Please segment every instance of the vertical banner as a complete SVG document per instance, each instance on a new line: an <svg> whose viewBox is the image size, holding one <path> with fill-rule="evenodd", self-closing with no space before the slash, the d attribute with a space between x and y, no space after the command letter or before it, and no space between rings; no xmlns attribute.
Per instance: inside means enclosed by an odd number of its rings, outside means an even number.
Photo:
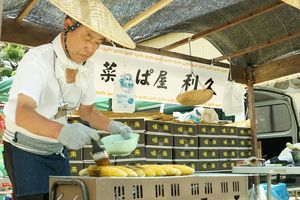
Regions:
<svg viewBox="0 0 300 200"><path fill-rule="evenodd" d="M128 73L132 75L135 85L135 100L149 101L165 103L178 104L176 100L177 95L183 92L198 89L211 88L215 93L212 99L202 106L208 107L221 108L222 106L223 88L227 80L229 71L228 69L197 63L192 63L189 61L157 55L147 53L102 45L91 59L91 60L95 65L95 82L97 95L105 97L112 98L114 89L114 82L119 75L126 73Z"/></svg>

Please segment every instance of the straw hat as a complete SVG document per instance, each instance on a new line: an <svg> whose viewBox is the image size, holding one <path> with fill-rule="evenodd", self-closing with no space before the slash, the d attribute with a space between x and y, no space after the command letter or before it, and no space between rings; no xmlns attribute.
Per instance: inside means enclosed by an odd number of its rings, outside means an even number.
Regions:
<svg viewBox="0 0 300 200"><path fill-rule="evenodd" d="M180 94L176 97L177 103L178 101L181 105L190 106L198 105L203 104L210 100L212 98L214 91L210 89L197 89L199 90L195 90L184 92Z"/></svg>
<svg viewBox="0 0 300 200"><path fill-rule="evenodd" d="M69 16L75 20L94 31L100 34L106 38L119 44L126 47L134 49L135 48L135 44L125 31L120 25L110 11L98 0L48 0L55 6Z"/></svg>

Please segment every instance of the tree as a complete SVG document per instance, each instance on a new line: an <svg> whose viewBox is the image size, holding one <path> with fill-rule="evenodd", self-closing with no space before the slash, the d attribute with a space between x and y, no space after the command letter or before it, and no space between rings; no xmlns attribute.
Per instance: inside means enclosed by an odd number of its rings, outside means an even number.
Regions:
<svg viewBox="0 0 300 200"><path fill-rule="evenodd" d="M16 70L18 66L18 62L22 59L27 48L19 45L13 44L5 44L1 47L0 52L0 80L1 80L5 77L9 77L13 75L14 75L15 71Z"/></svg>

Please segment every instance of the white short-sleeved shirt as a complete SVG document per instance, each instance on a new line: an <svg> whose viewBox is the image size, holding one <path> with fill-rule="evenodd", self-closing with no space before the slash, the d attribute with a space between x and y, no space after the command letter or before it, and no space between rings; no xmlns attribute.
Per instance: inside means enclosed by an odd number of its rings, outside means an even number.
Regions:
<svg viewBox="0 0 300 200"><path fill-rule="evenodd" d="M30 132L15 124L15 118L18 94L23 94L28 96L35 100L37 106L36 111L41 115L49 119L54 120L54 117L58 111L58 108L66 103L68 107L73 108L81 104L85 105L89 105L93 104L96 97L94 82L94 71L93 64L88 61L85 64L89 70L88 87L85 91L83 91L73 83L68 85L65 80L60 80L56 77L55 68L59 67L59 63L54 53L53 45L50 43L33 48L28 51L20 62L11 88L9 94L8 102L4 109L4 113L6 116L6 127L8 131L13 132L17 131L33 138L51 142L58 142L55 139L38 135ZM10 142L8 136L7 138L4 133L4 140ZM60 82L63 95L61 95L60 88L58 81ZM66 122L64 119L62 123Z"/></svg>

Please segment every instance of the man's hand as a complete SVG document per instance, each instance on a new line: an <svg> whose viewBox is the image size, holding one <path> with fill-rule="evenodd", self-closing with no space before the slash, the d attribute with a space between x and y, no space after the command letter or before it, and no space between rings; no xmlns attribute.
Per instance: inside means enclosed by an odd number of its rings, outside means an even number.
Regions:
<svg viewBox="0 0 300 200"><path fill-rule="evenodd" d="M86 126L80 123L75 123L73 124L68 124L64 126L61 130L57 139L57 140L63 144L68 148L74 150L76 150L82 147L91 143L91 139L93 139L97 142L100 138L97 131Z"/></svg>
<svg viewBox="0 0 300 200"><path fill-rule="evenodd" d="M116 121L112 120L109 125L108 130L111 134L118 134L123 135L121 136L125 139L129 139L130 137L130 135L129 134L133 132L131 128L129 126L125 126L123 123Z"/></svg>

